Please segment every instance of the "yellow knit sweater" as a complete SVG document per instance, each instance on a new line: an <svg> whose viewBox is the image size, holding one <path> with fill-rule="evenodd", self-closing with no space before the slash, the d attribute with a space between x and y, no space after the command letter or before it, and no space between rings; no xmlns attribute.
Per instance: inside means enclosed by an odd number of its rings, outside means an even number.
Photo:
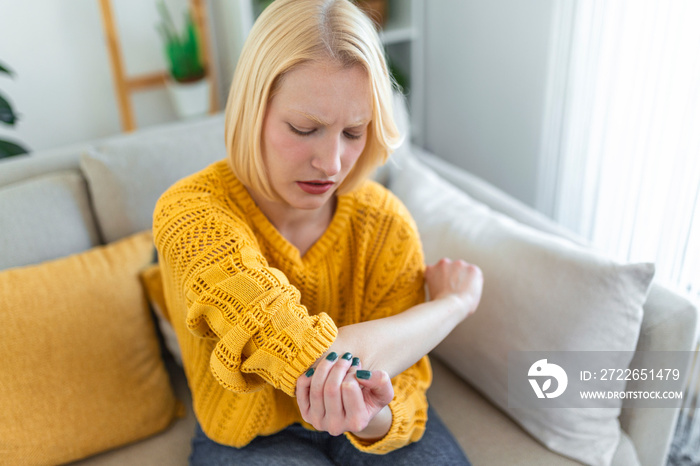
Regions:
<svg viewBox="0 0 700 466"><path fill-rule="evenodd" d="M354 192L338 197L336 212L327 230L304 256L274 228L223 160L173 185L159 200L155 208L153 230L161 265L168 313L178 338L197 417L205 433L216 442L242 448L258 435L270 435L297 421L312 430L302 419L294 397L296 381L329 347L337 335L337 327L396 314L423 301L423 255L415 225L405 207L382 186L369 181ZM345 434L360 451L386 453L421 438L427 417L426 392L433 374L426 356L392 380L396 395L390 404L394 423L384 438L369 444L351 434Z"/></svg>

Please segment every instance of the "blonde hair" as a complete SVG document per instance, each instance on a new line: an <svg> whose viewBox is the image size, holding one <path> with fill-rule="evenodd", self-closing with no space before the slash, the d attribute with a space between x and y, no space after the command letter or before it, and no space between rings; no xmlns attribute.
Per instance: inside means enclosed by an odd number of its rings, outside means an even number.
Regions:
<svg viewBox="0 0 700 466"><path fill-rule="evenodd" d="M286 73L305 62L332 60L344 67L363 66L369 78L372 102L372 119L368 127L366 145L352 170L338 189L338 194L349 192L366 179L377 166L385 162L401 141L392 113L392 85L381 43L373 23L349 0L276 0L264 10L254 25L243 47L230 88L225 117L225 140L231 169L243 184L270 199L280 200L269 181L263 161L261 145L263 124L268 103L279 87Z"/></svg>

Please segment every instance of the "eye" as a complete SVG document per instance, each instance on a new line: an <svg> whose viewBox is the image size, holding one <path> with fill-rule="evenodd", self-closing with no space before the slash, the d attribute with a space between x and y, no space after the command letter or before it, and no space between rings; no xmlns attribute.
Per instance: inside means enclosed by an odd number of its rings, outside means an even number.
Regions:
<svg viewBox="0 0 700 466"><path fill-rule="evenodd" d="M346 131L345 130L344 134L347 138L353 140L357 140L361 138L362 136L362 134L355 135Z"/></svg>
<svg viewBox="0 0 700 466"><path fill-rule="evenodd" d="M288 124L292 132L298 135L303 136L308 136L312 134L315 130L316 129L313 129L309 131L302 131L294 127L293 125L289 124Z"/></svg>

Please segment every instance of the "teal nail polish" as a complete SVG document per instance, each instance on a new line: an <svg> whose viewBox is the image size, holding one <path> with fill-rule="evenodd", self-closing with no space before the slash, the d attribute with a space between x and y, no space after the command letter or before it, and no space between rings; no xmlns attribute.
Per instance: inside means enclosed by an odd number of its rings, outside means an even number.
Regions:
<svg viewBox="0 0 700 466"><path fill-rule="evenodd" d="M305 375L308 377L311 377L314 373L315 369L313 367L311 368L307 371Z"/></svg>
<svg viewBox="0 0 700 466"><path fill-rule="evenodd" d="M352 362L351 366L359 366L360 362L360 358L356 357L355 356L352 360Z"/></svg>
<svg viewBox="0 0 700 466"><path fill-rule="evenodd" d="M331 353L327 355L326 359L330 361L334 361L336 360L338 356L337 353L333 352L331 352Z"/></svg>
<svg viewBox="0 0 700 466"><path fill-rule="evenodd" d="M347 361L348 361L352 359L352 354L350 352L346 352L341 358Z"/></svg>
<svg viewBox="0 0 700 466"><path fill-rule="evenodd" d="M370 379L371 375L371 371L365 370L358 370L356 373L356 377L360 379L364 379L365 380Z"/></svg>

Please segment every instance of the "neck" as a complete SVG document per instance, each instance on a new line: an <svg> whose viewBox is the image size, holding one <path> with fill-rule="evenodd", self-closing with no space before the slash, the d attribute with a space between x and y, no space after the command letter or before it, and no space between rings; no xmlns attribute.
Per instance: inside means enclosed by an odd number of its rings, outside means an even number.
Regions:
<svg viewBox="0 0 700 466"><path fill-rule="evenodd" d="M317 227L322 224L324 230L330 223L334 214L337 201L335 196L320 208L307 210L303 209L297 209L280 202L270 200L251 190L248 190L251 197L255 202L259 208L276 229L286 237L293 236L295 232L302 231L311 227Z"/></svg>

